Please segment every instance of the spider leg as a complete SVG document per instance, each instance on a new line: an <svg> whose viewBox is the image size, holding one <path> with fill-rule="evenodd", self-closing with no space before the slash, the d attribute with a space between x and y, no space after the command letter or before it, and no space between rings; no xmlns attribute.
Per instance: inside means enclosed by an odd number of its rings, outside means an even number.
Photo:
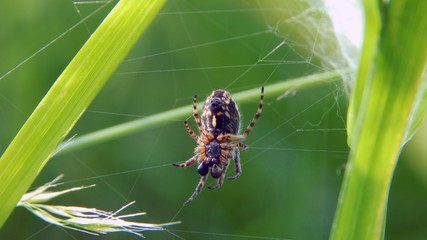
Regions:
<svg viewBox="0 0 427 240"><path fill-rule="evenodd" d="M243 148L243 151L245 151L249 148L248 145L241 143L230 143L232 144L228 144L233 148L237 148L238 147Z"/></svg>
<svg viewBox="0 0 427 240"><path fill-rule="evenodd" d="M248 145L246 145L242 143L237 143L236 145L237 147L241 147L243 150L244 151L245 151L249 148ZM237 154L239 154L238 148L237 150Z"/></svg>
<svg viewBox="0 0 427 240"><path fill-rule="evenodd" d="M264 87L262 87L261 91L261 95L260 100L259 107L256 114L251 122L245 131L243 135L245 137L247 137L249 134L256 121L257 121L260 116L262 111L263 101L264 91Z"/></svg>
<svg viewBox="0 0 427 240"><path fill-rule="evenodd" d="M202 127L201 122L199 116L197 112L197 95L195 95L193 101L193 115L198 126L199 131L200 135L203 131L202 132Z"/></svg>
<svg viewBox="0 0 427 240"><path fill-rule="evenodd" d="M242 135L226 134L225 137L226 138L231 141L242 141L246 139L246 136Z"/></svg>
<svg viewBox="0 0 427 240"><path fill-rule="evenodd" d="M186 163L178 164L172 163L173 166L178 167L187 167L195 163L199 157L198 153L197 155L194 156L190 159L185 162Z"/></svg>
<svg viewBox="0 0 427 240"><path fill-rule="evenodd" d="M184 123L186 127L187 132L197 141L198 141L198 137L190 128L187 121L184 121Z"/></svg>
<svg viewBox="0 0 427 240"><path fill-rule="evenodd" d="M232 177L226 178L229 180L233 180L237 178L241 175L242 170L241 169L240 158L239 154L239 150L238 148L234 148L234 154L235 168L236 174Z"/></svg>
<svg viewBox="0 0 427 240"><path fill-rule="evenodd" d="M200 181L196 188L195 192L193 194L184 204L184 206L190 203L198 194L202 189L205 183L206 179L208 175L207 173L206 175L201 177Z"/></svg>
<svg viewBox="0 0 427 240"><path fill-rule="evenodd" d="M220 187L221 186L222 186L226 171L227 167L228 167L228 163L224 163L224 165L222 169L222 173L218 180L216 185L212 187L208 187L208 189L213 190L214 190Z"/></svg>

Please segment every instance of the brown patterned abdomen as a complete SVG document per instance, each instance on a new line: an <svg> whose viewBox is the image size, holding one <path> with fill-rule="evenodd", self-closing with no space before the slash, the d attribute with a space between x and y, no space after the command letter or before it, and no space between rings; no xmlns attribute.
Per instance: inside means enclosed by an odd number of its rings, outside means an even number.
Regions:
<svg viewBox="0 0 427 240"><path fill-rule="evenodd" d="M240 128L240 117L237 105L234 101L229 92L221 89L214 91L206 100L203 107L202 114L202 124L204 129L216 135L223 133L237 134Z"/></svg>

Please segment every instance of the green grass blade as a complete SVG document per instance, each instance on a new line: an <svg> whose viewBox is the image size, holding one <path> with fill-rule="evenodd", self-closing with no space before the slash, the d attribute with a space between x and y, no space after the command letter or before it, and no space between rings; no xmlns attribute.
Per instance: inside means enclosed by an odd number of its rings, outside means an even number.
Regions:
<svg viewBox="0 0 427 240"><path fill-rule="evenodd" d="M427 41L425 41L427 21L427 2L423 0L413 1L395 0L390 2L388 6L382 9L384 11L382 15L383 27L378 39L378 45L374 50L375 58L361 59L361 67L366 69L360 69L353 98L349 112L349 121L348 130L351 147L350 157L342 186L330 239L362 239L367 240L384 238L384 232L387 203L390 185L399 154L405 142L415 129L416 123L425 117L425 109L419 110L425 103L425 84L422 80L427 61ZM369 4L376 5L379 1L365 1L368 15L376 9L369 9ZM365 38L372 38L367 31Z"/></svg>
<svg viewBox="0 0 427 240"><path fill-rule="evenodd" d="M353 137L354 135L352 131L356 128L354 126L361 107L362 99L365 85L368 80L371 73L371 67L377 50L377 46L379 39L379 35L381 28L381 19L379 6L377 1L368 0L364 0L365 22L370 23L365 25L365 35L363 47L361 54L361 58L364 61L360 61L359 66L358 76L352 91L347 118L348 145L351 147L353 146Z"/></svg>
<svg viewBox="0 0 427 240"><path fill-rule="evenodd" d="M406 142L410 140L424 121L427 114L427 75L424 75L420 89L419 94L416 101L417 105L414 107L413 114L411 114L410 125L410 126L406 134L405 141Z"/></svg>
<svg viewBox="0 0 427 240"><path fill-rule="evenodd" d="M52 155L57 147L98 93L113 72L163 5L166 0L122 0L113 9L67 67L31 115L7 149L0 160L0 228L15 207L16 204L31 184L39 172Z"/></svg>
<svg viewBox="0 0 427 240"><path fill-rule="evenodd" d="M103 129L77 137L68 142L61 144L58 148L58 155L88 147L97 144L110 140L125 136L148 128L153 126L157 126L167 121L184 118L192 114L193 110L192 104L152 115L147 117L131 121ZM285 81L265 86L265 97L276 96L282 94L286 91L292 89L299 89L317 84L324 84L331 81L335 81L341 78L342 74L347 74L349 70L345 70L326 72L322 73ZM236 93L232 93L234 99L239 103L247 100L260 98L260 87ZM198 103L198 109L201 109L203 102Z"/></svg>

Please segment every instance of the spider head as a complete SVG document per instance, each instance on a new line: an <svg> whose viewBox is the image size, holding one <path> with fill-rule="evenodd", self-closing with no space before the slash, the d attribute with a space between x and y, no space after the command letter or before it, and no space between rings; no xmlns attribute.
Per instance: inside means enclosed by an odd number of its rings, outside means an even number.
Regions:
<svg viewBox="0 0 427 240"><path fill-rule="evenodd" d="M206 145L206 155L211 158L218 159L220 157L221 153L221 147L218 141L213 141Z"/></svg>
<svg viewBox="0 0 427 240"><path fill-rule="evenodd" d="M209 162L207 162L203 161L202 164L201 162L197 168L197 172L202 176L206 176L208 173L210 168L212 177L216 179L220 177L222 173L221 163L217 160L213 159L210 159Z"/></svg>
<svg viewBox="0 0 427 240"><path fill-rule="evenodd" d="M221 148L220 143L216 141L211 141L206 147L206 155L207 155L209 159L208 164L209 167L211 167L211 174L213 178L218 178L221 176L222 172L221 161L218 159L221 155Z"/></svg>

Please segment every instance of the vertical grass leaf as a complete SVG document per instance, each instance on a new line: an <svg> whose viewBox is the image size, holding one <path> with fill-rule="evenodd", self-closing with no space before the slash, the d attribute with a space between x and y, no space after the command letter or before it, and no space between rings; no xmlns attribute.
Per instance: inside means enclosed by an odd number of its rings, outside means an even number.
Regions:
<svg viewBox="0 0 427 240"><path fill-rule="evenodd" d="M427 60L427 43L425 39L427 22L427 1L421 0L410 1L402 0L392 0L381 8L382 14L373 14L382 16L382 27L379 37L369 36L376 33L367 31L364 39L378 39L377 47L368 46L372 52L366 55L374 57L366 59L362 56L361 67L351 101L349 112L349 120L348 131L351 150L338 202L338 206L333 225L330 239L363 239L367 240L383 238L387 203L391 181L400 152L405 142L410 135L418 121L413 119L423 119L426 111L419 108L425 106L425 85L423 81ZM366 1L367 25L371 24L369 16L376 8L379 12L380 6L372 6L381 3L377 1ZM371 40L366 40L364 44L369 44Z"/></svg>
<svg viewBox="0 0 427 240"><path fill-rule="evenodd" d="M362 99L365 85L368 83L365 82L372 79L368 76L373 73L371 71L379 39L381 28L381 19L379 1L364 0L365 20L365 36L361 56L361 60L359 64L359 70L357 76L358 76L352 91L347 118L348 145L352 147L354 133L352 132L355 128L354 126L361 107Z"/></svg>
<svg viewBox="0 0 427 240"><path fill-rule="evenodd" d="M0 162L0 228L15 207L17 203L36 177L39 172L52 155L57 147L98 93L113 72L163 5L166 0L121 0L113 9L66 68L39 104L1 157Z"/></svg>
<svg viewBox="0 0 427 240"><path fill-rule="evenodd" d="M422 84L420 88L419 93L417 97L416 105L414 107L412 115L411 113L410 126L407 132L406 131L405 143L410 140L424 121L426 117L427 111L427 75L424 75L422 80Z"/></svg>

